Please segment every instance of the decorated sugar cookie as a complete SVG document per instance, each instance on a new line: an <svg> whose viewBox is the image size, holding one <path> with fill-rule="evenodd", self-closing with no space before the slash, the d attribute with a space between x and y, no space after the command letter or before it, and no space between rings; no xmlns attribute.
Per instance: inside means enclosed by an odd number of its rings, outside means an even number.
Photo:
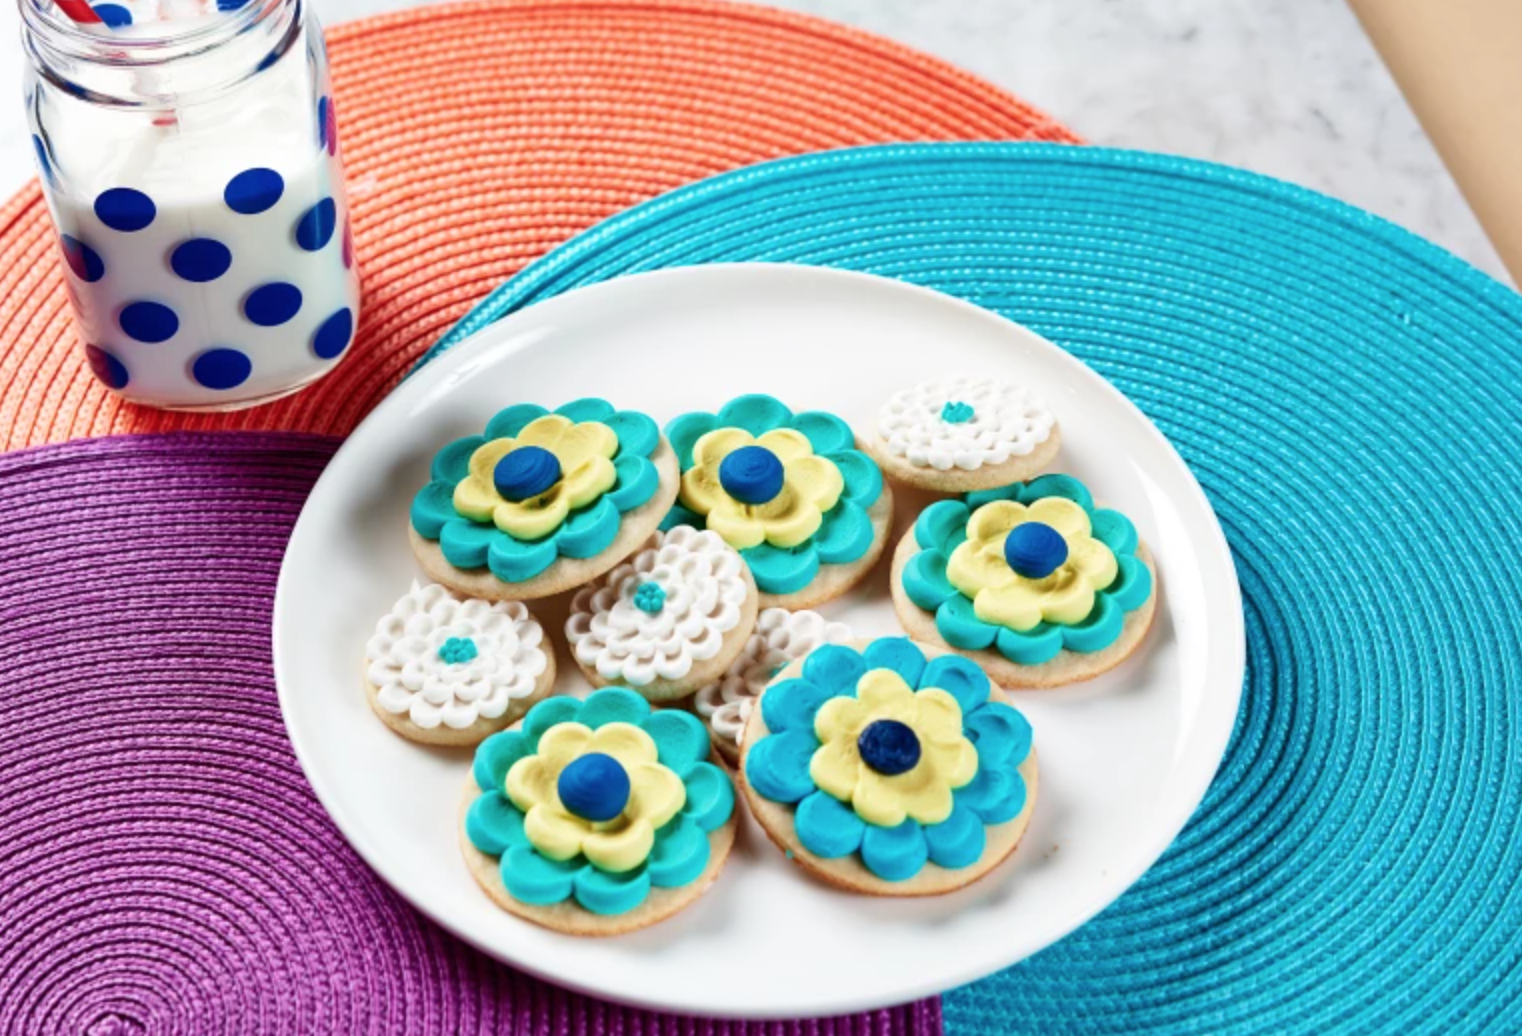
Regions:
<svg viewBox="0 0 1522 1036"><path fill-rule="evenodd" d="M761 591L761 607L808 608L844 593L864 577L883 551L892 517L892 495L874 461L857 449L852 431L839 417L820 411L795 414L781 402L767 395L746 395L731 401L716 413L685 413L668 424L667 433L682 470L679 500L663 526L690 525L715 531L741 553Z"/></svg>
<svg viewBox="0 0 1522 1036"><path fill-rule="evenodd" d="M682 698L723 673L744 648L756 621L758 595L753 579L738 553L714 532L680 526L654 536L649 544L598 582L577 592L565 628L575 661L594 686L625 683L653 702Z"/></svg>
<svg viewBox="0 0 1522 1036"><path fill-rule="evenodd" d="M473 745L519 719L533 703L549 693L555 679L554 659L539 624L521 603L460 600L444 587L415 583L379 621L366 649L365 687L373 710L389 727L413 741L445 745Z"/></svg>
<svg viewBox="0 0 1522 1036"><path fill-rule="evenodd" d="M646 541L669 510L679 488L676 458L651 418L635 411L619 411L601 399L580 399L550 412L534 404L517 404L500 411L488 423L483 434L453 441L434 455L430 482L415 496L410 513L410 536L415 556L431 578L462 594L494 600L522 600L552 595L582 584L614 567Z"/></svg>
<svg viewBox="0 0 1522 1036"><path fill-rule="evenodd" d="M893 395L879 412L877 436L864 445L888 476L898 481L935 492L956 493L997 487L1033 478L1051 464L1061 447L1058 423L1046 403L1023 386L989 377L929 381Z"/></svg>
<svg viewBox="0 0 1522 1036"><path fill-rule="evenodd" d="M1037 792L1037 762L1029 724L970 660L902 637L822 646L784 670L767 688L747 724L742 752L743 787L750 809L772 840L800 865L829 883L854 891L887 896L934 895L963 887L985 875L1012 852L1028 827Z"/></svg>
<svg viewBox="0 0 1522 1036"><path fill-rule="evenodd" d="M780 608L770 608L760 612L753 633L722 678L699 689L692 702L695 712L707 722L715 747L726 762L733 764L738 760L741 735L754 703L769 682L787 665L826 643L844 643L852 639L849 628L812 611L791 612Z"/></svg>
<svg viewBox="0 0 1522 1036"><path fill-rule="evenodd" d="M531 709L519 728L493 735L478 747L462 810L461 846L473 877L500 907L546 927L576 935L613 935L656 923L691 904L715 881L727 858L735 835L735 796L729 776L708 760L709 740L701 721L677 709L653 712L644 698L627 689L608 687L584 699L550 698Z"/></svg>
<svg viewBox="0 0 1522 1036"><path fill-rule="evenodd" d="M1139 647L1154 617L1156 598L1151 557L1130 520L1117 511L1096 507L1088 488L1068 475L1044 475L1034 480L931 504L896 549L891 580L895 608L907 632L917 639L949 646L969 656L1006 688L1050 687L1088 679L1117 665Z"/></svg>

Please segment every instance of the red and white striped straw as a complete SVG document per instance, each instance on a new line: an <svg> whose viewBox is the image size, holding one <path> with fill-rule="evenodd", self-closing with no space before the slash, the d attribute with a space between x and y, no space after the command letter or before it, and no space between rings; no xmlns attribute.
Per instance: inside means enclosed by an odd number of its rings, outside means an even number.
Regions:
<svg viewBox="0 0 1522 1036"><path fill-rule="evenodd" d="M74 22L85 25L96 24L103 24L103 20L95 11L86 0L54 0L55 4Z"/></svg>

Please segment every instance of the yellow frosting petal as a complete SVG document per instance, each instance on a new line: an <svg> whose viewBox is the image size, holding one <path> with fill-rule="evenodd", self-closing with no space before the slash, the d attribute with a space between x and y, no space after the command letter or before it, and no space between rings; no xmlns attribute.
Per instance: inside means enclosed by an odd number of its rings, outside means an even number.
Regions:
<svg viewBox="0 0 1522 1036"><path fill-rule="evenodd" d="M566 495L561 485L557 485L544 494L521 501L503 501L492 511L492 520L499 529L518 539L529 541L541 539L553 532L563 523L569 511Z"/></svg>
<svg viewBox="0 0 1522 1036"><path fill-rule="evenodd" d="M911 725L923 743L953 743L962 737L962 713L956 699L949 693L939 688L925 688L913 694L914 717Z"/></svg>
<svg viewBox="0 0 1522 1036"><path fill-rule="evenodd" d="M587 822L543 804L534 806L525 813L524 833L534 848L547 858L559 861L568 860L583 850L584 841L590 833L590 826Z"/></svg>
<svg viewBox="0 0 1522 1036"><path fill-rule="evenodd" d="M837 466L827 458L819 456L806 456L785 461L784 474L785 483L799 499L810 502L821 511L827 511L836 504L844 488L844 480Z"/></svg>
<svg viewBox="0 0 1522 1036"><path fill-rule="evenodd" d="M893 670L884 668L871 670L861 677L857 685L857 699L872 710L873 718L880 718L877 713L886 708L900 708L912 713L913 709L914 693L900 674Z"/></svg>
<svg viewBox="0 0 1522 1036"><path fill-rule="evenodd" d="M1083 537L1075 544L1071 544L1067 563L1094 589L1104 589L1114 581L1118 571L1117 563L1113 553L1104 543L1091 537Z"/></svg>
<svg viewBox="0 0 1522 1036"><path fill-rule="evenodd" d="M718 469L716 465L702 465L690 469L681 476L680 501L687 508L701 515L707 515L726 501L733 503L723 490L718 477Z"/></svg>
<svg viewBox="0 0 1522 1036"><path fill-rule="evenodd" d="M599 422L589 421L576 424L564 430L549 448L560 463L563 472L573 471L595 458L610 460L618 450L618 438L613 429Z"/></svg>
<svg viewBox="0 0 1522 1036"><path fill-rule="evenodd" d="M701 436L693 446L693 457L696 466L712 466L717 480L717 466L727 454L740 447L752 444L755 440L749 432L737 427L726 427L715 429Z"/></svg>
<svg viewBox="0 0 1522 1036"><path fill-rule="evenodd" d="M626 768L630 779L631 788L629 800L623 814L632 820L643 819L657 829L671 820L685 804L686 794L682 780L670 769L658 763L649 762Z"/></svg>
<svg viewBox="0 0 1522 1036"><path fill-rule="evenodd" d="M813 452L812 445L804 434L794 429L780 428L765 433L756 440L757 445L765 447L785 463L796 458L811 456Z"/></svg>
<svg viewBox="0 0 1522 1036"><path fill-rule="evenodd" d="M510 438L498 438L485 443L473 452L468 465L470 475L483 480L487 486L493 486L495 468L500 459L516 447L516 442Z"/></svg>
<svg viewBox="0 0 1522 1036"><path fill-rule="evenodd" d="M1015 501L1001 500L986 504L974 511L968 522L967 533L969 541L999 541L1001 552L1003 538L1014 527L1028 520L1028 508Z"/></svg>
<svg viewBox="0 0 1522 1036"><path fill-rule="evenodd" d="M1017 631L1025 631L1034 628L1042 619L1042 592L1029 582L1017 580L1001 586L991 586L978 591L974 598L974 614L981 620Z"/></svg>
<svg viewBox="0 0 1522 1036"><path fill-rule="evenodd" d="M839 696L826 701L818 710L815 717L815 735L823 743L828 743L838 738L855 738L867 721L870 710L863 702L851 697Z"/></svg>
<svg viewBox="0 0 1522 1036"><path fill-rule="evenodd" d="M536 755L519 759L509 770L506 781L506 793L515 806L526 812L537 806L547 805L558 810L559 803L556 785L560 767L552 766L544 757Z"/></svg>
<svg viewBox="0 0 1522 1036"><path fill-rule="evenodd" d="M983 541L968 540L957 547L952 553L947 565L947 578L964 596L973 597L986 588L1001 586L1013 582L1017 577L1003 557L1002 540L996 544Z"/></svg>
<svg viewBox="0 0 1522 1036"><path fill-rule="evenodd" d="M613 722L600 727L592 734L585 748L585 752L599 752L613 757L627 770L645 763L653 763L657 761L658 751L655 742L647 732L634 724L623 722Z"/></svg>
<svg viewBox="0 0 1522 1036"><path fill-rule="evenodd" d="M854 737L840 737L827 742L814 752L810 762L810 776L817 787L841 801L848 802L852 801L860 773L867 772L861 761Z"/></svg>
<svg viewBox="0 0 1522 1036"><path fill-rule="evenodd" d="M758 516L758 520L763 529L766 542L779 548L790 548L806 542L821 526L823 517L819 508L810 502L795 498L791 507L784 513L774 516Z"/></svg>
<svg viewBox="0 0 1522 1036"><path fill-rule="evenodd" d="M541 735L535 755L549 765L557 779L560 770L573 760L586 752L594 736L593 731L584 724L569 721L553 725Z"/></svg>
<svg viewBox="0 0 1522 1036"><path fill-rule="evenodd" d="M593 456L574 469L566 469L561 483L568 506L573 509L587 506L613 487L617 479L616 469L610 460L602 456Z"/></svg>
<svg viewBox="0 0 1522 1036"><path fill-rule="evenodd" d="M643 819L635 819L620 830L591 831L582 839L581 850L592 864L602 870L613 873L621 873L634 869L646 860L654 844L654 828L651 823Z"/></svg>
<svg viewBox="0 0 1522 1036"><path fill-rule="evenodd" d="M977 775L978 757L975 746L965 736L948 743L931 743L924 746L931 755L937 772L950 788L955 789L967 785Z"/></svg>
<svg viewBox="0 0 1522 1036"><path fill-rule="evenodd" d="M767 540L767 527L751 513L750 509L724 495L707 514L707 528L715 532L731 546L738 550L756 546Z"/></svg>
<svg viewBox="0 0 1522 1036"><path fill-rule="evenodd" d="M1087 512L1078 504L1063 497L1047 497L1034 502L1028 509L1028 520L1041 522L1048 525L1063 535L1071 543L1075 537L1090 535L1091 527Z"/></svg>
<svg viewBox="0 0 1522 1036"><path fill-rule="evenodd" d="M900 790L894 787L892 782L901 780L905 775L894 778L887 778L866 767L862 766L850 800L856 813L867 822L881 826L892 827L902 823L906 817L904 796Z"/></svg>
<svg viewBox="0 0 1522 1036"><path fill-rule="evenodd" d="M453 494L453 504L455 511L461 515L474 521L483 522L491 521L496 508L505 501L496 491L491 478L483 479L472 474L457 484Z"/></svg>
<svg viewBox="0 0 1522 1036"><path fill-rule="evenodd" d="M549 450L567 429L572 427L573 423L569 418L558 414L547 414L532 421L521 429L516 438L516 444L538 446Z"/></svg>
<svg viewBox="0 0 1522 1036"><path fill-rule="evenodd" d="M954 804L951 788L944 775L922 761L919 766L905 774L889 777L874 776L888 788L889 793L895 794L902 812L922 824L934 824L943 822L949 817Z"/></svg>
<svg viewBox="0 0 1522 1036"><path fill-rule="evenodd" d="M1063 573L1068 577L1039 595L1039 604L1042 616L1052 622L1071 625L1083 621L1094 608L1095 591L1080 574L1073 572Z"/></svg>

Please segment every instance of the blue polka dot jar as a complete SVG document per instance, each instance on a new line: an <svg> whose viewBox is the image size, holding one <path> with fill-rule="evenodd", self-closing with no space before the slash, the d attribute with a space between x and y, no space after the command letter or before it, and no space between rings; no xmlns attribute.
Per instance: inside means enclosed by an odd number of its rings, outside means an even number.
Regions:
<svg viewBox="0 0 1522 1036"><path fill-rule="evenodd" d="M138 0L93 5L110 32L83 29L46 14L45 5L22 3L25 48L33 63L26 76L26 106L40 179L51 210L88 370L109 389L137 403L178 410L230 410L279 398L321 377L349 352L360 316L360 291L337 139L337 124L320 25L296 0L267 4L219 3L177 20L152 17Z"/></svg>

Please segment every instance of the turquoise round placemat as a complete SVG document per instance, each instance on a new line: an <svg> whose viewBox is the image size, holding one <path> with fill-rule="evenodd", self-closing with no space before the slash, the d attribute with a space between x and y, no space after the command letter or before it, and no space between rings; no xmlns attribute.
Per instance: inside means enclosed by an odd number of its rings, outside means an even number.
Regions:
<svg viewBox="0 0 1522 1036"><path fill-rule="evenodd" d="M1249 665L1243 705L1225 761L1200 811L1161 861L1117 903L1061 943L1006 972L946 995L947 1029L955 1036L1016 1033L1486 1033L1522 1031L1522 577L1522 298L1436 248L1377 218L1302 189L1215 165L1137 153L1038 144L892 146L825 153L748 168L678 190L604 222L522 271L438 343L439 350L507 313L567 289L634 271L694 263L754 260L823 264L897 277L962 297L1032 327L1088 363L1135 401L1176 445L1210 496L1236 555L1246 607Z"/></svg>

